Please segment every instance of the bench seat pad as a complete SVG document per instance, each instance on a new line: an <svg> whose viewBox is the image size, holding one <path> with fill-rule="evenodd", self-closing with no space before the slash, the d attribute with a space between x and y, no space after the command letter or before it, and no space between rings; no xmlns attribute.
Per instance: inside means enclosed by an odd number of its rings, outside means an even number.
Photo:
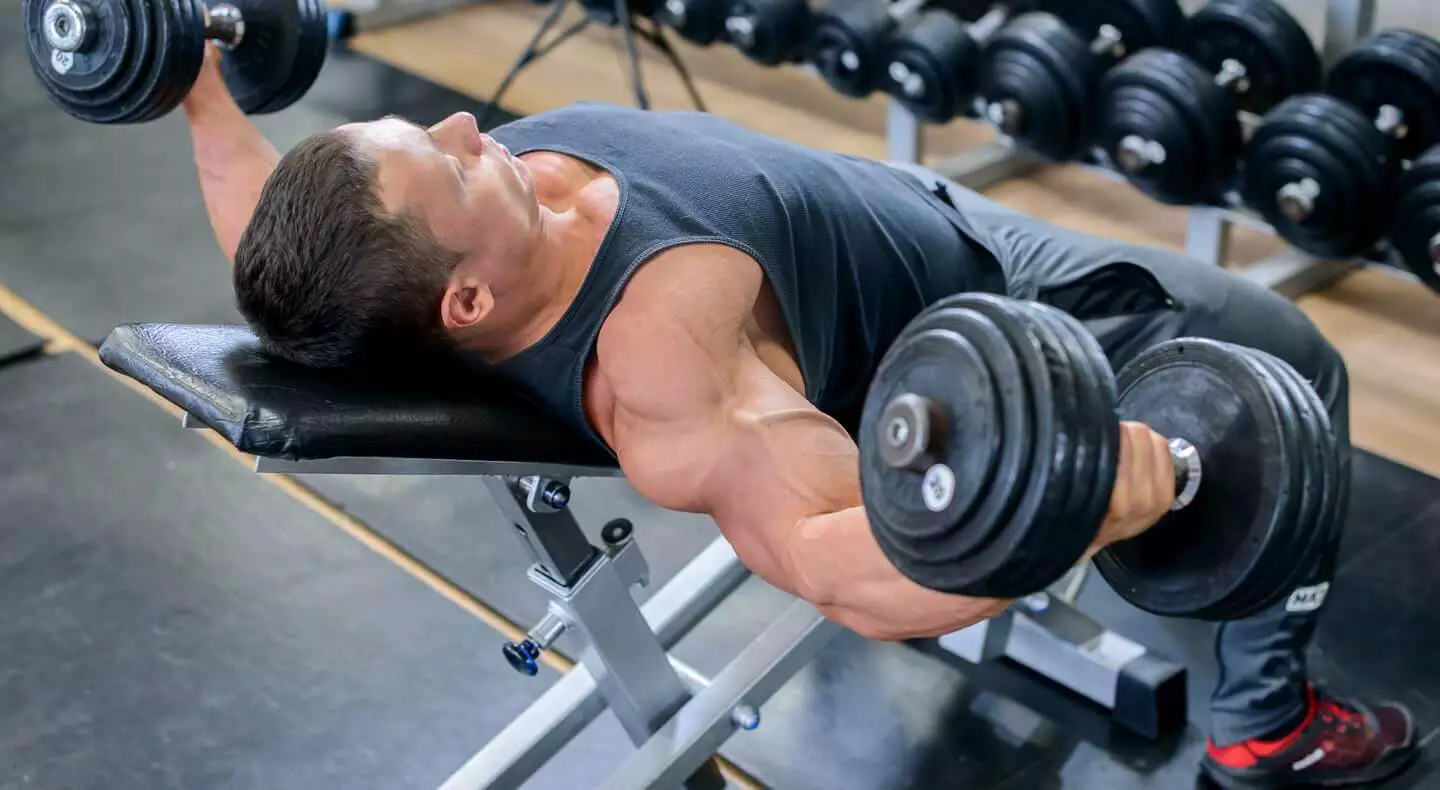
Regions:
<svg viewBox="0 0 1440 790"><path fill-rule="evenodd" d="M266 355L251 329L229 325L128 324L114 330L99 349L102 363L150 388L248 454L294 461L352 457L461 460L568 465L613 468L616 461L604 448L560 424L506 383L458 364L421 372L358 371L341 373L308 369Z"/></svg>

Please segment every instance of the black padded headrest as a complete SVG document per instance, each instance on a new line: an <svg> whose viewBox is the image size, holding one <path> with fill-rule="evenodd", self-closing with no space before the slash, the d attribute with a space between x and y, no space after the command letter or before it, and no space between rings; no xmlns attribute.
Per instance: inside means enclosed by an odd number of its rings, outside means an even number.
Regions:
<svg viewBox="0 0 1440 790"><path fill-rule="evenodd" d="M503 382L459 364L429 373L388 374L385 370L337 373L304 368L266 355L254 333L242 326L140 324L117 327L100 347L100 356L105 365L151 388L248 454L295 461L350 457L463 460L615 468L616 461L603 447L567 428Z"/></svg>

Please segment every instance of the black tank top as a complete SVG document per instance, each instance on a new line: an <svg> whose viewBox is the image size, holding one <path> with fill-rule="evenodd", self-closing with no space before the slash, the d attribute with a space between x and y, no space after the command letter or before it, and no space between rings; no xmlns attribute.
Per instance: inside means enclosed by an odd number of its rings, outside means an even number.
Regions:
<svg viewBox="0 0 1440 790"><path fill-rule="evenodd" d="M545 150L571 156L608 171L618 181L620 197L616 214L577 297L551 332L535 345L495 366L574 428L604 445L585 419L582 376L602 325L636 268L666 249L694 243L730 245L757 261L777 296L795 348L808 400L854 432L865 392L879 361L905 324L928 304L961 291L1004 292L1005 278L994 257L967 237L958 211L914 176L878 162L816 150L757 133L710 115L692 112L646 112L622 107L585 103L522 119L494 130L493 135L516 155Z"/></svg>

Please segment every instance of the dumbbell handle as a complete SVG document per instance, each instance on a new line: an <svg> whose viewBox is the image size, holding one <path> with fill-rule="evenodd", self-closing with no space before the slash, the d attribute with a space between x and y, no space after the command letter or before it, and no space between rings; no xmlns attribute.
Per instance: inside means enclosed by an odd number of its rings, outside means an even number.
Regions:
<svg viewBox="0 0 1440 790"><path fill-rule="evenodd" d="M47 42L56 52L76 52L82 50L91 40L93 29L93 16L89 6L76 0L54 0L46 8L42 23Z"/></svg>
<svg viewBox="0 0 1440 790"><path fill-rule="evenodd" d="M223 49L230 50L241 44L245 34L245 24L241 10L237 6L227 3L219 3L205 8L206 14L206 38L215 43Z"/></svg>
<svg viewBox="0 0 1440 790"><path fill-rule="evenodd" d="M931 1L929 0L896 0L896 2L890 3L887 7L887 12L893 19L900 20L905 20L920 10Z"/></svg>
<svg viewBox="0 0 1440 790"><path fill-rule="evenodd" d="M1377 130L1386 135L1399 138L1405 136L1405 116L1403 111L1399 108L1389 104L1385 104L1378 108L1374 124Z"/></svg>
<svg viewBox="0 0 1440 790"><path fill-rule="evenodd" d="M981 17L970 25L967 30L969 37L977 43L982 44L1007 22L1011 14L1008 4L1000 4L991 8Z"/></svg>
<svg viewBox="0 0 1440 790"><path fill-rule="evenodd" d="M1248 69L1244 64L1234 58L1227 58L1222 62L1220 70L1215 76L1215 83L1221 87L1233 89L1236 93L1245 93L1249 90Z"/></svg>
<svg viewBox="0 0 1440 790"><path fill-rule="evenodd" d="M1095 37L1091 42L1090 47L1091 53L1099 56L1108 54L1116 58L1123 57L1125 50L1123 43L1123 36L1118 28L1109 24L1101 24Z"/></svg>
<svg viewBox="0 0 1440 790"><path fill-rule="evenodd" d="M1170 509L1173 511L1182 509L1193 501L1199 490L1203 475L1202 465L1198 449L1188 441L1182 438L1172 438L1167 442L1174 466L1175 488L1176 494Z"/></svg>

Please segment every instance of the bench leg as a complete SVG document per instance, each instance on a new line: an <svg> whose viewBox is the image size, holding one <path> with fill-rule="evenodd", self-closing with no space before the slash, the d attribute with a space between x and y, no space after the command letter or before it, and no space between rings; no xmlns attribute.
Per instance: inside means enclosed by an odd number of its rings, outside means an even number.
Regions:
<svg viewBox="0 0 1440 790"><path fill-rule="evenodd" d="M713 754L738 729L754 729L760 724L758 709L799 670L841 629L838 625L823 618L810 603L796 599L756 640L749 645L607 780L600 790L644 790L674 787Z"/></svg>
<svg viewBox="0 0 1440 790"><path fill-rule="evenodd" d="M1109 709L1113 720L1128 730L1150 738L1158 738L1186 720L1185 669L1148 651L1144 646L1104 628L1061 597L1045 592L1018 601L1001 616L939 638L940 648L973 664L1004 656Z"/></svg>
<svg viewBox="0 0 1440 790"><path fill-rule="evenodd" d="M537 560L528 575L551 596L550 614L531 634L542 650L568 629L578 629L586 642L578 666L559 681L445 783L441 790L518 787L607 707L613 711L634 743L641 745L692 697L709 684L701 675L668 656L665 651L749 575L728 544L718 538L641 608L629 594L632 586L647 583L648 568L637 544L629 537L601 550L592 546L568 511L568 492L555 489L556 479L486 479L500 506ZM714 764L695 765L684 784L695 789L725 786ZM558 495L542 497L546 490Z"/></svg>

